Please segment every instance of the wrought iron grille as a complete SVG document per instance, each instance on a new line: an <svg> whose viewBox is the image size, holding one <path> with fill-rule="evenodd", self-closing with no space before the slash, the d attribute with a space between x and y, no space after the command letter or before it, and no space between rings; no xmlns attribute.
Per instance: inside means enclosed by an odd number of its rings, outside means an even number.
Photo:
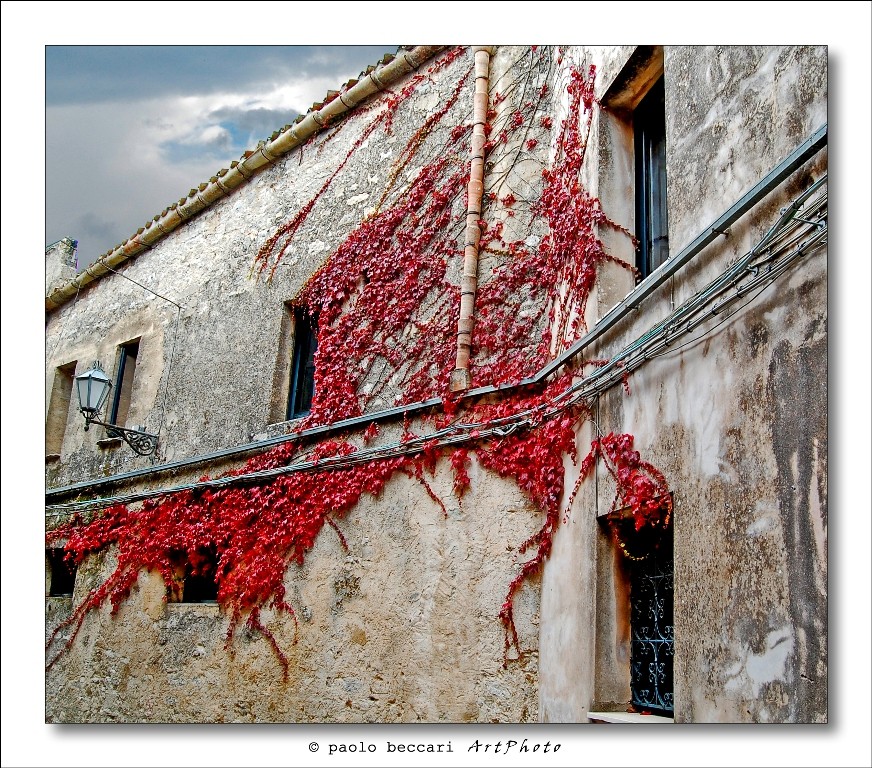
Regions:
<svg viewBox="0 0 872 768"><path fill-rule="evenodd" d="M673 560L672 531L671 527L665 533L658 547L647 558L632 562L631 581L631 693L634 706L657 714L672 715L674 707L673 684L674 636L673 615Z"/></svg>

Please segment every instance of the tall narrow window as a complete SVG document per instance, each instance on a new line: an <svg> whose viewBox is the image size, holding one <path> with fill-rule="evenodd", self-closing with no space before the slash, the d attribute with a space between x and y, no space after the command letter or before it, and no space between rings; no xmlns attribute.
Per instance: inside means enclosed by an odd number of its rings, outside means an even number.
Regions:
<svg viewBox="0 0 872 768"><path fill-rule="evenodd" d="M635 147L636 185L636 236L639 242L639 258L636 264L644 278L668 259L668 221L667 214L666 145L664 84L662 76L651 88L633 112L633 126Z"/></svg>
<svg viewBox="0 0 872 768"><path fill-rule="evenodd" d="M50 573L49 596L56 597L65 597L72 596L75 583L76 567L64 559L65 552L63 548L46 549L46 558Z"/></svg>
<svg viewBox="0 0 872 768"><path fill-rule="evenodd" d="M608 513L602 517L620 551L617 555L621 561L615 583L615 625L621 645L629 640L629 668L630 700L636 711L672 718L674 709L673 669L675 637L673 599L674 585L673 532L672 520L665 526L645 525L638 529L631 509L627 508Z"/></svg>
<svg viewBox="0 0 872 768"><path fill-rule="evenodd" d="M125 427L131 399L137 357L139 350L139 339L119 346L119 354L115 380L112 404L109 419L109 423Z"/></svg>
<svg viewBox="0 0 872 768"><path fill-rule="evenodd" d="M314 393L314 376L315 366L314 359L317 348L317 320L304 310L298 308L294 313L294 348L291 366L291 371L286 418L291 419L302 417L309 413Z"/></svg>
<svg viewBox="0 0 872 768"><path fill-rule="evenodd" d="M673 680L674 638L673 609L673 555L672 530L671 525L647 556L633 561L630 566L631 646L630 662L632 703L637 709L671 717L674 709Z"/></svg>
<svg viewBox="0 0 872 768"><path fill-rule="evenodd" d="M46 423L46 455L57 457L61 452L66 426L68 420L76 363L72 363L56 368L52 385L49 406Z"/></svg>

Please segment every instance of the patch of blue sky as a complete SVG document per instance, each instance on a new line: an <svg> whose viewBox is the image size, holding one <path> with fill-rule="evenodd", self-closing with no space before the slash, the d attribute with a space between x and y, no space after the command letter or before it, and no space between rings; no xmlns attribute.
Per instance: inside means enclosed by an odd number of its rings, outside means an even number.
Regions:
<svg viewBox="0 0 872 768"><path fill-rule="evenodd" d="M213 158L219 159L237 159L246 150L255 148L259 141L267 139L276 131L293 122L298 114L295 110L280 110L260 108L250 110L231 108L223 108L210 113L209 118L217 118L183 138L162 142L160 146L166 160L172 163Z"/></svg>

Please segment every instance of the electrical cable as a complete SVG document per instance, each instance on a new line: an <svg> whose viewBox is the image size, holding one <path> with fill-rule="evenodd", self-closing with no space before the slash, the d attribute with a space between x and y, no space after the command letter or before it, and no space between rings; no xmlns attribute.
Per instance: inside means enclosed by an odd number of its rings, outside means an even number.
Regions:
<svg viewBox="0 0 872 768"><path fill-rule="evenodd" d="M47 513L59 515L87 509L98 509L121 503L125 504L178 492L255 482L297 472L328 469L339 469L378 459L396 458L421 452L425 449L485 440L491 437L502 439L519 429L528 429L553 418L582 401L586 402L615 385L649 359L674 353L708 335L753 301L792 265L827 243L826 190L812 202L804 216L818 215L817 222L794 216L826 181L825 175L782 211L782 217L747 254L729 267L718 277L595 371L554 396L549 401L511 415L484 422L457 422L434 432L416 436L382 446L362 449L351 454L317 459L241 475L232 475L161 489L46 506ZM670 349L669 337L691 332L717 314L712 310L695 324L694 319L728 288L738 286L749 273L753 278L740 289L748 293L748 299L732 309L700 335ZM805 233L814 230L808 239L789 238L787 244L795 247L773 249L772 243L800 229ZM753 263L758 254L764 256L762 262ZM768 264L768 270L759 271L760 264ZM730 304L742 294L730 297Z"/></svg>

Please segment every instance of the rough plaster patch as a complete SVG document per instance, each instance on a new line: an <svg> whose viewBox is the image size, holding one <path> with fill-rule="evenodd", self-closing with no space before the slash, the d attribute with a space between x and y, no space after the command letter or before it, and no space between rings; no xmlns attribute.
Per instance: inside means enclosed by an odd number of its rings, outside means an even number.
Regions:
<svg viewBox="0 0 872 768"><path fill-rule="evenodd" d="M712 477L721 475L720 438L724 430L722 411L716 406L720 399L714 380L705 381L703 376L688 376L684 370L682 376L682 387L679 407L682 411L681 423L693 423L695 418L700 425L695 436L696 440L696 465L702 476ZM728 382L720 381L724 386Z"/></svg>
<svg viewBox="0 0 872 768"><path fill-rule="evenodd" d="M821 497L818 473L816 470L812 476L812 481L809 488L809 508L819 562L825 563L827 555L827 530L824 518L824 501ZM819 453L819 439L813 438L813 459L812 466L816 468L820 467L822 463ZM825 578L821 578L821 589L823 595L826 591Z"/></svg>
<svg viewBox="0 0 872 768"><path fill-rule="evenodd" d="M755 506L755 520L747 527L746 532L748 536L757 537L775 529L778 519L778 510L769 503L759 500Z"/></svg>
<svg viewBox="0 0 872 768"><path fill-rule="evenodd" d="M716 381L700 370L701 364L681 366L677 372L678 384L660 387L660 410L650 407L650 403L641 397L629 397L624 400L624 428L640 437L655 435L669 425L696 424L697 428L692 436L693 445L689 447L690 461L699 478L720 477L729 482L732 480L729 465L721 455L721 437L724 433L724 413L721 404L731 397L728 389L732 382L732 375L725 373ZM635 372L632 385L641 392L659 380L673 380L677 373L653 363L647 369ZM635 446L637 450L645 450L645 444L639 441ZM717 359L708 364L717 367ZM727 366L721 365L719 371Z"/></svg>
<svg viewBox="0 0 872 768"><path fill-rule="evenodd" d="M726 671L725 692L737 692L750 686L752 699L759 697L760 690L765 684L784 679L787 662L793 651L795 642L790 625L786 625L778 629L772 630L766 637L766 650L760 654L756 654L746 647L742 647L737 655L741 657Z"/></svg>
<svg viewBox="0 0 872 768"><path fill-rule="evenodd" d="M429 113L434 111L439 104L439 92L433 91L422 98L419 98L415 106L419 112ZM419 93L422 91L419 88Z"/></svg>
<svg viewBox="0 0 872 768"><path fill-rule="evenodd" d="M314 240L308 247L308 254L315 254L321 252L326 249L326 244L322 241L318 240Z"/></svg>

